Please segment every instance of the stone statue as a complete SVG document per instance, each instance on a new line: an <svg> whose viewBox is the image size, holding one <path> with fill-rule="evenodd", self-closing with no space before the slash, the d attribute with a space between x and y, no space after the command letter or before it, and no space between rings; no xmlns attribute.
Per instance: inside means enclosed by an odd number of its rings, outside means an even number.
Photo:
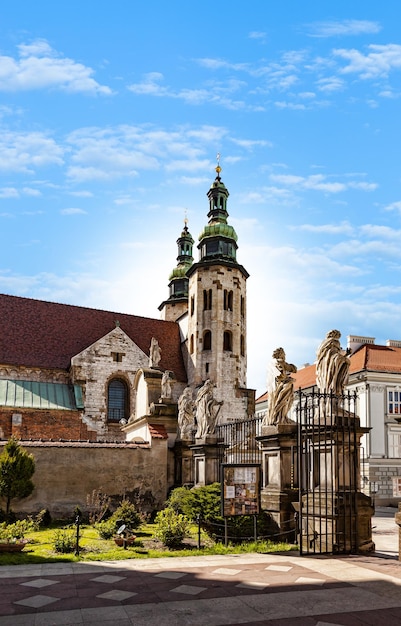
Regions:
<svg viewBox="0 0 401 626"><path fill-rule="evenodd" d="M208 378L199 390L195 401L197 430L194 438L202 438L209 434L214 434L219 411L224 401L218 401L213 398L213 382Z"/></svg>
<svg viewBox="0 0 401 626"><path fill-rule="evenodd" d="M166 399L170 399L172 395L171 376L172 372L170 370L166 370L163 374L162 376L161 385L161 397Z"/></svg>
<svg viewBox="0 0 401 626"><path fill-rule="evenodd" d="M290 374L298 372L296 366L286 362L286 356L284 350L280 347L273 352L273 360L270 365L268 371L267 392L268 390L268 409L266 415L263 420L262 425L274 425L284 423L291 423L291 420L287 417L293 402L294 392L294 381Z"/></svg>
<svg viewBox="0 0 401 626"><path fill-rule="evenodd" d="M332 393L339 396L344 393L344 388L348 378L348 373L350 365L350 360L346 353L341 348L339 339L342 334L337 330L332 330L327 333L326 337L321 344L317 352L316 375L316 383L321 393Z"/></svg>
<svg viewBox="0 0 401 626"><path fill-rule="evenodd" d="M195 425L194 412L194 404L192 394L192 389L188 385L184 390L178 400L178 435L179 439L184 440L192 439L192 434Z"/></svg>
<svg viewBox="0 0 401 626"><path fill-rule="evenodd" d="M157 368L160 362L161 358L161 350L159 346L158 342L156 338L152 337L151 341L149 359L149 367L155 367Z"/></svg>

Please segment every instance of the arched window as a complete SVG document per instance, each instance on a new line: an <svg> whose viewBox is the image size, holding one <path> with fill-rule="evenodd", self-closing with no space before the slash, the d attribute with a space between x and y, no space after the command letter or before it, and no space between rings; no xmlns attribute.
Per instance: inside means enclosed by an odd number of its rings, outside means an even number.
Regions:
<svg viewBox="0 0 401 626"><path fill-rule="evenodd" d="M224 290L224 310L232 311L233 309L233 291Z"/></svg>
<svg viewBox="0 0 401 626"><path fill-rule="evenodd" d="M204 332L203 339L203 350L211 350L212 340L211 330L207 330Z"/></svg>
<svg viewBox="0 0 401 626"><path fill-rule="evenodd" d="M109 422L118 422L122 419L128 419L129 415L128 390L126 383L120 379L116 378L111 380L108 386L108 402L107 417Z"/></svg>
<svg viewBox="0 0 401 626"><path fill-rule="evenodd" d="M204 310L211 310L212 308L212 290L210 289L203 291L204 306Z"/></svg>
<svg viewBox="0 0 401 626"><path fill-rule="evenodd" d="M241 316L244 317L245 313L245 300L244 296L241 296L241 303L240 307L241 312Z"/></svg>
<svg viewBox="0 0 401 626"><path fill-rule="evenodd" d="M226 351L232 351L232 333L229 331L224 331L223 342L223 350Z"/></svg>
<svg viewBox="0 0 401 626"><path fill-rule="evenodd" d="M240 340L240 344L241 356L245 356L245 340L244 335L241 335Z"/></svg>
<svg viewBox="0 0 401 626"><path fill-rule="evenodd" d="M194 296L192 294L191 299L191 315L192 317L194 313L195 303Z"/></svg>
<svg viewBox="0 0 401 626"><path fill-rule="evenodd" d="M190 339L190 354L193 354L194 350L194 336L195 335L191 334Z"/></svg>

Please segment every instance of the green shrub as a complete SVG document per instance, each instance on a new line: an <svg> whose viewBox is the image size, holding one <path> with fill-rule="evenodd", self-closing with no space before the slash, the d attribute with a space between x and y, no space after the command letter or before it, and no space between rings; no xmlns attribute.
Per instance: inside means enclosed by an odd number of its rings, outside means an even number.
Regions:
<svg viewBox="0 0 401 626"><path fill-rule="evenodd" d="M138 512L134 504L132 504L128 499L124 499L116 510L112 515L110 519L114 521L116 525L126 524L131 530L137 529L141 525L142 521L141 515Z"/></svg>
<svg viewBox="0 0 401 626"><path fill-rule="evenodd" d="M98 522L95 526L96 530L98 531L99 535L102 539L112 539L115 534L117 529L116 526L116 522L110 518L109 520L105 521Z"/></svg>
<svg viewBox="0 0 401 626"><path fill-rule="evenodd" d="M35 525L32 519L28 518L23 520L18 520L12 524L8 524L4 522L0 524L0 541L5 542L12 543L23 539L27 533L36 530Z"/></svg>
<svg viewBox="0 0 401 626"><path fill-rule="evenodd" d="M171 493L166 505L178 513L182 513L195 522L199 515L201 528L212 538L217 541L222 541L225 535L224 526L224 519L221 514L221 483L214 483L209 485L188 489L181 487L174 489ZM254 539L254 516L236 516L227 518L229 542L238 543L243 540ZM273 538L278 531L277 526L274 521L268 513L262 512L257 517L257 532L259 537L268 538Z"/></svg>
<svg viewBox="0 0 401 626"><path fill-rule="evenodd" d="M36 522L39 528L47 528L51 525L52 519L52 517L48 509L42 509L36 516Z"/></svg>
<svg viewBox="0 0 401 626"><path fill-rule="evenodd" d="M121 525L126 525L131 531L136 529L142 524L142 518L136 509L135 505L128 500L124 499L120 504L111 517L104 521L100 521L95 524L95 527L102 539L111 539L116 533L116 532Z"/></svg>
<svg viewBox="0 0 401 626"><path fill-rule="evenodd" d="M176 512L171 508L168 507L157 513L155 521L156 527L155 537L161 540L166 547L172 548L176 548L181 546L183 539L189 535L190 521L185 515Z"/></svg>
<svg viewBox="0 0 401 626"><path fill-rule="evenodd" d="M52 544L55 552L62 553L69 553L73 552L76 548L76 531L73 529L57 529L53 536L53 540Z"/></svg>

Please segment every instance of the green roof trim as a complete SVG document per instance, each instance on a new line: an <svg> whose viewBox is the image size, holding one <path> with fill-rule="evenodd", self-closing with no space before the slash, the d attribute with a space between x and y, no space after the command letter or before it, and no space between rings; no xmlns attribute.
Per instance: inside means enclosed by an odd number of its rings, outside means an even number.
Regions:
<svg viewBox="0 0 401 626"><path fill-rule="evenodd" d="M17 408L76 410L83 407L82 394L82 389L77 385L71 386L67 384L30 381L20 381L5 379L0 379L0 406L4 407Z"/></svg>
<svg viewBox="0 0 401 626"><path fill-rule="evenodd" d="M216 223L205 226L199 238L201 242L204 238L218 236L229 238L237 242L238 238L234 228L226 223Z"/></svg>

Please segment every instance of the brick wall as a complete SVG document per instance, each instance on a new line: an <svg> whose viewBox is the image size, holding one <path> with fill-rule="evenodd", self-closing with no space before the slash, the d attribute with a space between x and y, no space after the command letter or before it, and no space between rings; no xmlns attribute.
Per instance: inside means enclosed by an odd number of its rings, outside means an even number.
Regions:
<svg viewBox="0 0 401 626"><path fill-rule="evenodd" d="M11 408L10 409L2 407L0 410L0 439L9 439L12 435L20 439L51 439L56 440L60 439L75 440L92 441L96 440L96 432L89 430L87 426L83 423L81 415L79 411L60 410L46 410Z"/></svg>

